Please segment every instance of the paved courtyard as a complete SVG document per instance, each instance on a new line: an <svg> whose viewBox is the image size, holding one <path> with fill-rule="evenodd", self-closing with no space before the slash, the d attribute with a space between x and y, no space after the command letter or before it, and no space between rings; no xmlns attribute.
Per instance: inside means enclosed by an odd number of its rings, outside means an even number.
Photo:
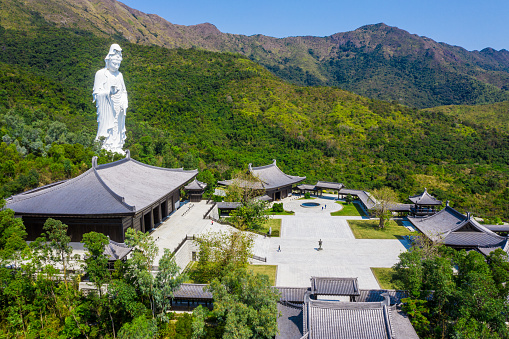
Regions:
<svg viewBox="0 0 509 339"><path fill-rule="evenodd" d="M292 210L297 213L293 216L280 216L282 223L281 238L271 238L267 256L267 264L278 265L276 285L281 286L309 287L311 276L348 277L358 277L360 289L375 289L380 288L369 267L391 267L399 260L398 256L401 252L406 251L405 244L397 240L355 239L347 223L347 219L361 219L361 217L350 217L330 216L330 212L341 208L341 206L328 199L314 199L313 202L318 202L323 205L327 204L327 209L322 210L321 207L304 208L299 205L304 200L289 200L283 204L286 210ZM317 251L319 239L323 240L322 251ZM276 251L281 245L281 252Z"/></svg>
<svg viewBox="0 0 509 339"><path fill-rule="evenodd" d="M355 239L346 219L363 219L359 217L330 216L330 213L341 209L341 205L335 203L332 196L303 201L294 197L283 200L284 208L297 212L292 216L274 216L282 219L281 238L266 238L256 234L255 239L254 255L266 257L268 265L278 265L276 286L309 287L311 276L348 277L357 277L361 289L375 289L380 288L369 267L391 267L399 260L398 256L408 244L395 240ZM211 231L224 231L231 228L202 218L212 205L203 202L184 205L171 216L152 233L160 250L159 258L165 248L174 249L186 235L195 235ZM319 202L321 207L304 208L299 205L306 201ZM323 251L317 251L319 239L323 241ZM280 245L281 251L277 251Z"/></svg>

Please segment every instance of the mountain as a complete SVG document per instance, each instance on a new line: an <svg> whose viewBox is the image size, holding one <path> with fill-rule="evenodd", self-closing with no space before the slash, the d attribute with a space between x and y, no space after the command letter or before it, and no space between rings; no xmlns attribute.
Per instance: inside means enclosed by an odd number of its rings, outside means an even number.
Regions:
<svg viewBox="0 0 509 339"><path fill-rule="evenodd" d="M239 53L262 65L278 76L295 84L310 85L336 86L372 98L396 102L418 108L458 104L475 104L492 103L509 100L509 52L505 50L497 51L489 48L471 52L459 47L437 42L384 24L368 25L351 32L339 33L326 37L291 37L279 39L262 35L247 36L223 33L210 23L189 26L175 25L154 14L146 14L114 0L3 0L0 4L0 23L4 28L34 31L42 18L60 27L85 30L104 38L124 39L137 44L162 46L168 48L197 48L211 51Z"/></svg>

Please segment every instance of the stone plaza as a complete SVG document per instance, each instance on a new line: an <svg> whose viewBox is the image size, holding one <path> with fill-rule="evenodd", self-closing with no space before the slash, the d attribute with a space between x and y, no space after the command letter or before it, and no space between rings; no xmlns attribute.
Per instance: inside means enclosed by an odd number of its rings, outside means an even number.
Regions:
<svg viewBox="0 0 509 339"><path fill-rule="evenodd" d="M375 267L391 267L400 260L398 256L410 246L406 240L368 239L356 239L349 226L347 220L361 219L367 217L343 216L331 216L330 213L341 209L341 205L335 203L334 195L321 197L311 201L320 203L320 207L305 208L300 206L303 201L291 196L282 200L285 210L294 211L296 215L272 216L282 220L280 237L267 237L255 235L254 255L267 258L267 263L253 262L257 264L277 265L276 286L308 287L312 276L358 278L360 289L379 289L380 287L370 268ZM186 235L197 235L212 231L225 231L231 227L202 218L211 205L203 201L198 203L189 203L183 206L158 227L152 234L161 250L166 247L173 251ZM322 251L317 251L320 238L323 242Z"/></svg>

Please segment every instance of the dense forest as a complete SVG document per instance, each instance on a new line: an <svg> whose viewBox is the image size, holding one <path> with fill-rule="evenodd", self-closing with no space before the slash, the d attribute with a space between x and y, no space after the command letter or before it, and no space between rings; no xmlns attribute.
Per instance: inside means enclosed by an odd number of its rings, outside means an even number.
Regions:
<svg viewBox="0 0 509 339"><path fill-rule="evenodd" d="M427 187L438 199L451 201L454 206L483 216L508 218L509 134L502 129L488 128L436 111L422 111L395 104L369 99L338 89L326 87L302 87L286 83L242 55L136 45L120 39L114 40L124 48L124 60L121 67L129 94L126 147L130 149L133 157L147 163L169 167L199 168L199 179L213 186L218 179L229 178L234 170L247 167L248 163L264 165L276 158L280 167L289 174L305 175L310 183L320 180L339 181L351 188L368 189L389 186L399 191L401 201ZM95 71L104 66L103 59L113 41L96 37L85 31L55 28L40 18L33 24L41 26L37 35L0 28L0 109L2 142L1 147L1 190L4 197L40 185L74 176L89 168L91 156L99 152L93 141L96 129L96 115L91 93ZM101 153L100 162L112 161L114 155Z"/></svg>

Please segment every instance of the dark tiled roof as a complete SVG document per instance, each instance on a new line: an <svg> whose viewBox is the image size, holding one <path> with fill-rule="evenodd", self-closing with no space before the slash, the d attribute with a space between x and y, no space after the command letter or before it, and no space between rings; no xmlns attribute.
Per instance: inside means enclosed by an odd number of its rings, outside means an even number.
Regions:
<svg viewBox="0 0 509 339"><path fill-rule="evenodd" d="M381 295L388 292L390 299L390 305L400 304L402 299L408 297L408 293L404 291L392 290L366 290L360 289L360 296L356 300L359 302L381 302L385 300L385 297Z"/></svg>
<svg viewBox="0 0 509 339"><path fill-rule="evenodd" d="M360 199L363 204L368 210L373 208L376 204L376 202L366 191L349 189L342 188L339 192L341 194L348 194L356 196Z"/></svg>
<svg viewBox="0 0 509 339"><path fill-rule="evenodd" d="M27 214L58 215L91 215L114 214L132 214L136 211L141 210L184 184L198 174L197 170L185 171L181 169L167 169L146 165L127 157L121 160L107 164L97 166L95 156L92 161L94 167L77 177L58 184L47 185L12 197L7 200L7 208L13 209L16 213Z"/></svg>
<svg viewBox="0 0 509 339"><path fill-rule="evenodd" d="M105 247L104 254L107 256L109 261L120 260L124 259L133 249L133 248L127 246L126 244L122 243L118 243L112 240L109 240L109 245L108 243Z"/></svg>
<svg viewBox="0 0 509 339"><path fill-rule="evenodd" d="M110 189L120 196L124 197L127 203L136 207L136 210L141 210L150 205L155 201L163 197L191 180L198 174L198 170L169 169L147 165L129 158L127 158L111 163L97 166L97 171L102 179Z"/></svg>
<svg viewBox="0 0 509 339"><path fill-rule="evenodd" d="M311 277L311 293L315 295L329 295L352 296L357 296L361 293L359 291L357 278L343 278L321 277Z"/></svg>
<svg viewBox="0 0 509 339"><path fill-rule="evenodd" d="M306 179L306 177L293 176L283 173L276 164L276 160L273 160L273 163L265 166L253 167L249 163L249 169L252 174L256 177L261 180L263 184L265 189L277 188L298 183Z"/></svg>
<svg viewBox="0 0 509 339"><path fill-rule="evenodd" d="M279 333L276 337L276 339L296 339L301 338L303 330L302 329L303 322L302 315L302 307L297 307L278 303L277 307L281 315L278 319L278 327Z"/></svg>
<svg viewBox="0 0 509 339"><path fill-rule="evenodd" d="M280 299L282 302L303 303L305 294L310 290L309 288L287 287L273 287L278 290L280 294Z"/></svg>
<svg viewBox="0 0 509 339"><path fill-rule="evenodd" d="M502 248L507 240L503 237L499 236L495 234L491 234L482 232L451 232L442 240L445 245L453 246L484 247L495 247Z"/></svg>
<svg viewBox="0 0 509 339"><path fill-rule="evenodd" d="M368 192L360 190L348 189L342 188L338 193L345 195L349 194L358 197L366 208L366 209L370 210L374 208L377 204L377 202ZM410 204L403 204L397 203L389 207L390 211L399 212L405 212L409 211L414 206Z"/></svg>
<svg viewBox="0 0 509 339"><path fill-rule="evenodd" d="M337 302L333 302L309 300L305 305L303 327L304 333L309 333L309 339L329 339L333 338L352 339L386 339L395 338L391 324L390 308L379 303Z"/></svg>
<svg viewBox="0 0 509 339"><path fill-rule="evenodd" d="M135 207L126 203L122 197L112 191L100 178L95 168L92 168L79 176L56 185L49 185L29 191L13 196L7 200L6 208L10 208L17 213L26 214L59 215L89 215L112 214L134 214Z"/></svg>
<svg viewBox="0 0 509 339"><path fill-rule="evenodd" d="M494 232L509 232L509 225L482 225L485 227L490 230Z"/></svg>
<svg viewBox="0 0 509 339"><path fill-rule="evenodd" d="M414 206L415 205L409 204L402 204L398 203L389 207L390 211L397 212L409 212Z"/></svg>
<svg viewBox="0 0 509 339"><path fill-rule="evenodd" d="M341 183L331 182L322 181L318 181L316 185L317 188L326 189L340 190L345 186Z"/></svg>
<svg viewBox="0 0 509 339"><path fill-rule="evenodd" d="M498 249L501 249L501 247L497 246L499 247L480 247L476 249L482 254L486 256L489 256L491 253L492 252ZM502 249L504 249L503 247Z"/></svg>
<svg viewBox="0 0 509 339"><path fill-rule="evenodd" d="M306 179L306 177L293 176L283 173L276 164L276 160L274 160L273 163L265 166L257 167L253 167L249 163L249 171L252 175L260 180L260 182L252 183L254 182L238 182L238 184L242 186L242 185L252 187L256 189L263 189L267 190L274 189L298 183ZM227 186L233 184L235 180L228 180L224 181L220 181L217 183Z"/></svg>
<svg viewBox="0 0 509 339"><path fill-rule="evenodd" d="M297 188L297 189L302 190L318 190L318 189L315 185L303 184L302 185L298 185Z"/></svg>
<svg viewBox="0 0 509 339"><path fill-rule="evenodd" d="M472 217L461 214L450 206L447 206L439 212L431 216L424 218L408 217L409 221L420 231L433 241L440 242L450 246L469 248L480 248L484 247L491 248L495 247L500 248L504 248L507 242L507 237L503 237L498 235L479 223Z"/></svg>
<svg viewBox="0 0 509 339"><path fill-rule="evenodd" d="M420 205L428 205L426 206L433 205L440 205L443 203L442 202L438 200L427 192L427 189L425 188L423 193L414 196L410 196L409 199L410 200L415 204Z"/></svg>
<svg viewBox="0 0 509 339"><path fill-rule="evenodd" d="M194 190L199 191L204 190L207 186L207 184L199 181L195 178L193 181L184 187L185 190Z"/></svg>
<svg viewBox="0 0 509 339"><path fill-rule="evenodd" d="M238 208L241 204L240 202L218 202L217 204L217 208L220 209L234 209Z"/></svg>
<svg viewBox="0 0 509 339"><path fill-rule="evenodd" d="M209 301L213 299L212 293L206 289L210 286L207 284L182 284L177 291L174 292L174 298L184 300L188 299L191 300L200 300Z"/></svg>

